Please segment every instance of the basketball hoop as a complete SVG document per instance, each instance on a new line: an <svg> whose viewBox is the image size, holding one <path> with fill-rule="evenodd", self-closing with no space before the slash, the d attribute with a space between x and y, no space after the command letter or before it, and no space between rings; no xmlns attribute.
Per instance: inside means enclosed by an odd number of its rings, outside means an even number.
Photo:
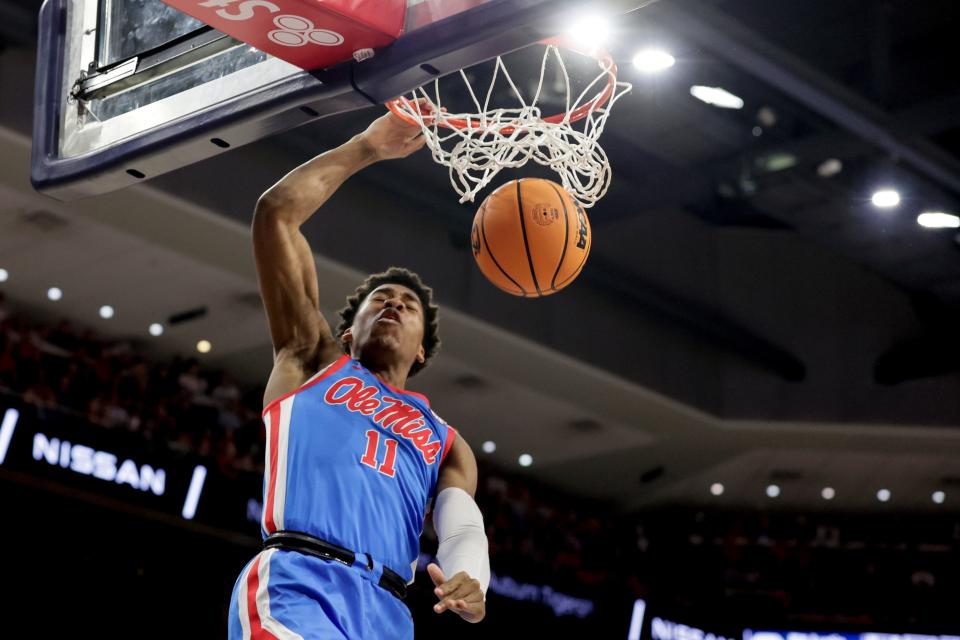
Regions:
<svg viewBox="0 0 960 640"><path fill-rule="evenodd" d="M553 170L559 175L563 187L585 207L590 207L604 195L609 185L611 174L609 161L598 141L613 104L631 89L631 84L617 81L617 68L609 54L583 51L554 39L540 43L546 46L540 66L540 73L533 99L526 101L507 69L501 56L496 58L491 82L481 105L464 69L459 72L476 111L453 113L446 110L440 95L440 78L434 81L432 95L423 86L386 104L391 111L408 122L420 126L435 161L448 167L452 186L459 195L461 203L470 202L502 169L520 167L532 160ZM573 100L569 73L560 52L561 47L595 59L601 71ZM539 105L550 60L554 60L562 83L563 111L544 118ZM500 76L508 83L518 106L505 108L490 108L490 100ZM431 105L428 111L421 108L419 99L425 99Z"/></svg>

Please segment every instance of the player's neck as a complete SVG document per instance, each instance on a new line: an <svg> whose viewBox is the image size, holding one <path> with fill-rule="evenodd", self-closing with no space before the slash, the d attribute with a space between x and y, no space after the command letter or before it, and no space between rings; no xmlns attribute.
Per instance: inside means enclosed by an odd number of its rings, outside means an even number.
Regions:
<svg viewBox="0 0 960 640"><path fill-rule="evenodd" d="M368 369L379 379L392 387L400 390L404 390L407 377L406 374L399 371Z"/></svg>
<svg viewBox="0 0 960 640"><path fill-rule="evenodd" d="M409 370L409 366L405 367L402 363L382 362L377 362L364 358L358 358L365 368L383 382L397 389L404 390L407 378L407 373Z"/></svg>

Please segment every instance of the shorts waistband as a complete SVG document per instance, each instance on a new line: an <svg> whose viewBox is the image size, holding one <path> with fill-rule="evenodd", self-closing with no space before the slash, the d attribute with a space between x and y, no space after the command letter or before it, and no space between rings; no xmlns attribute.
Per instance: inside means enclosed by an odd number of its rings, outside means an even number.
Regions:
<svg viewBox="0 0 960 640"><path fill-rule="evenodd" d="M357 564L369 571L375 571L377 564L369 554L363 553L358 553L305 533L294 531L278 531L268 536L263 543L263 549L274 548L296 552L321 558L327 561L335 561L350 567ZM377 584L391 593L400 600L406 597L406 584L401 576L385 565L380 565L382 572Z"/></svg>

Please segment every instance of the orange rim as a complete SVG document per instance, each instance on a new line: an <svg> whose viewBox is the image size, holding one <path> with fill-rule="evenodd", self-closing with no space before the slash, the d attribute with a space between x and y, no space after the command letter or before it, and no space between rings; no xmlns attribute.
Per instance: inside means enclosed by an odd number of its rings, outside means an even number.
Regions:
<svg viewBox="0 0 960 640"><path fill-rule="evenodd" d="M606 104L614 93L616 86L618 69L611 56L605 52L596 52L586 51L572 45L565 39L556 37L541 41L541 44L551 45L570 50L596 59L603 69L608 70L608 81L604 89L588 102L569 112L569 122L576 122L584 118L590 113ZM411 101L403 95L386 103L387 108L393 113L411 125L419 126L420 123L406 113L401 105L410 107ZM444 118L440 116L438 126L451 129L479 129L479 117L475 120L468 120L461 118ZM560 124L567 116L568 112L562 112L557 114L543 118L543 122L554 124ZM498 131L503 135L511 135L516 128L512 125L506 125Z"/></svg>

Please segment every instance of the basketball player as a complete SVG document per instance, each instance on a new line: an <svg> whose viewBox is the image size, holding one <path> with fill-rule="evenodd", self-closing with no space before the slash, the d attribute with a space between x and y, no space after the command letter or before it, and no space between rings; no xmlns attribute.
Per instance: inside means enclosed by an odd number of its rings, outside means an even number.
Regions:
<svg viewBox="0 0 960 640"><path fill-rule="evenodd" d="M300 228L350 175L376 161L405 157L424 145L419 129L388 113L345 144L298 167L260 197L251 229L258 276L274 349L274 366L266 388L263 415L267 438L262 525L265 546L238 577L230 604L229 637L295 639L413 638L412 616L401 600L414 575L420 535L428 505L433 496L433 521L439 539L438 562L426 568L435 586L436 612L453 611L469 623L483 620L490 572L483 518L473 499L477 480L476 460L467 442L432 411L426 397L406 390L407 379L423 368L438 349L437 308L431 301L432 293L413 272L395 268L369 277L348 300L335 333L319 311L318 283L313 255ZM362 241L362 227L354 240Z"/></svg>

